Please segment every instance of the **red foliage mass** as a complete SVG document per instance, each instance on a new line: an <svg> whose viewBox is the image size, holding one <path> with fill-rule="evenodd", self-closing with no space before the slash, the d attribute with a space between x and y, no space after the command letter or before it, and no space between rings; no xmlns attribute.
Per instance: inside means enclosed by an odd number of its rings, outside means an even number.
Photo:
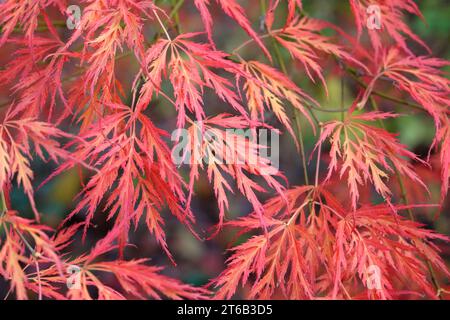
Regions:
<svg viewBox="0 0 450 320"><path fill-rule="evenodd" d="M240 287L248 288L246 298L329 299L422 297L438 298L444 290L436 277L450 276L435 242L448 242L448 238L413 220L414 209L442 207L448 193L450 177L449 81L440 69L449 63L435 57L416 55L408 45L409 39L429 49L404 20L407 13L423 17L413 0L351 0L347 3L354 16L357 35L346 34L335 25L305 15L301 0L267 0L260 34L252 26L248 9L234 0L196 0L169 8L156 0L81 0L82 13L77 28L67 35L56 19L68 19L65 0L4 0L0 5L1 47L10 46L16 50L0 72L0 83L10 91L11 101L3 106L0 128L0 179L2 207L0 214L0 275L8 281L11 295L24 300L32 295L55 299L85 299L168 298L175 299L232 298ZM125 260L124 255L133 228L144 224L174 264L176 260L169 250L162 211L165 207L193 233L196 220L191 207L194 188L203 169L215 193L219 215L215 236L225 225L251 237L232 249L224 271L206 287L195 287L161 274L162 268L149 265L147 259ZM440 204L407 204L408 194L418 184L427 190L415 166L430 166L431 160L418 157L385 128L384 122L399 113L378 110L377 102L387 99L401 103L401 99L378 94L377 87L388 81L396 94L409 99L401 107L422 111L434 120L436 132L429 153L437 153L441 174ZM315 182L292 188L282 172L267 174L272 164L263 160L250 162L246 155L259 159L260 146L248 136L226 135L228 129L272 128L264 119L271 113L293 138L298 149L304 154L301 120L305 119L318 135ZM40 222L42 215L34 198L32 162L36 158L55 161L59 167L47 180L73 167L83 168L89 173L74 207L57 232ZM315 113L323 109L313 96L294 82L285 65L290 64L327 92L325 61L329 60L355 78L362 91L342 118L320 123ZM192 155L187 182L172 159L173 144L167 142L169 133L157 127L148 112L161 96L176 112L176 129L187 129L187 148ZM74 257L68 249L80 227L87 236L92 219L103 211L113 223L112 230L87 253ZM250 38L230 53L215 44L215 16L225 14L241 27ZM24 218L10 206L9 191L12 185L23 187L36 217L33 221ZM179 32L177 15L189 6L196 8L205 32ZM253 206L253 213L228 222L229 193L240 193ZM139 67L132 83L124 83L116 74L116 60L131 54ZM383 21L380 30L366 29L367 7L377 5ZM205 96L210 91L229 111L209 116ZM78 266L78 289L67 289L67 267ZM382 197L381 205L360 196L371 187ZM256 43L256 58L246 59L241 51ZM332 194L330 184L349 190L340 199ZM320 159L329 159L325 180L320 179ZM380 274L376 288L368 286L374 266ZM74 134L62 132L62 123L71 123ZM237 162L230 164L217 160L231 154ZM84 214L84 223L72 224L72 217ZM334 30L345 37L326 36L323 30ZM293 129L289 107L296 117L297 132ZM261 194L273 194L273 198L263 204ZM118 259L109 259L106 254L118 251ZM148 26L157 31L152 39L148 34ZM118 285L106 282L112 274ZM400 187L392 187L389 179L399 182ZM284 62L283 53L293 59ZM216 138L202 136L207 132ZM370 43L363 40L366 32Z"/></svg>

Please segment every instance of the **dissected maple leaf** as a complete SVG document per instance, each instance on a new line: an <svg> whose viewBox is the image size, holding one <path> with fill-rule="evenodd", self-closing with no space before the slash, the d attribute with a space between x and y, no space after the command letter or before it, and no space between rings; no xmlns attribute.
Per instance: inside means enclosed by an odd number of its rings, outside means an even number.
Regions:
<svg viewBox="0 0 450 320"><path fill-rule="evenodd" d="M381 58L376 61L368 87L360 105L363 106L367 100L377 82L383 77L390 79L399 90L408 93L412 99L416 101L433 117L437 127L439 127L442 117L447 117L448 111L448 106L450 105L449 92L450 81L444 77L444 73L440 68L450 64L446 61L435 58L423 56L406 56L399 51L398 48L392 47L385 50Z"/></svg>
<svg viewBox="0 0 450 320"><path fill-rule="evenodd" d="M436 136L435 140L433 144L436 146L440 145L441 150L440 151L441 173L441 184L442 182L441 191L441 203L443 203L448 193L450 180L450 119L446 118L443 123L438 130Z"/></svg>
<svg viewBox="0 0 450 320"><path fill-rule="evenodd" d="M212 89L221 100L227 103L244 116L248 116L240 101L239 96L232 90L233 86L229 80L213 72L210 68L219 68L235 74L240 72L239 65L227 59L228 54L213 49L210 44L195 43L191 39L198 34L193 33L189 34L183 34L172 40L162 38L147 51L145 60L149 70L143 74L148 78L141 90L141 96L137 104L138 109L145 108L150 101L154 92L159 93L163 74L167 73L174 90L175 99L174 103L178 113L177 118L177 127L182 128L185 124L188 111L194 113L196 121L202 121L205 117L203 101L203 95L206 88Z"/></svg>
<svg viewBox="0 0 450 320"><path fill-rule="evenodd" d="M356 60L339 45L331 41L331 38L320 34L321 31L330 26L323 21L306 17L296 17L290 24L279 30L272 30L271 34L278 43L288 50L292 57L300 62L304 67L310 79L314 82L317 75L326 88L325 81L322 72L322 68L318 54L323 53L333 55L345 61L361 66L361 64Z"/></svg>
<svg viewBox="0 0 450 320"><path fill-rule="evenodd" d="M35 70L28 76L14 86L13 88L20 96L19 101L11 107L11 115L15 116L22 113L24 117L37 117L41 114L47 113L48 122L50 121L54 114L54 109L57 104L56 98L60 98L65 109L69 109L63 92L61 80L62 69L67 58L63 57L62 59L53 60L44 68L39 70Z"/></svg>
<svg viewBox="0 0 450 320"><path fill-rule="evenodd" d="M5 70L0 71L0 80L6 84L13 84L12 90L18 97L18 101L13 104L9 111L12 116L17 116L39 118L41 114L46 114L49 120L52 118L58 97L65 109L68 109L68 107L62 85L62 77L63 67L70 57L77 54L71 54L61 55L52 59L48 58L64 46L56 31L51 38L37 36L33 38L33 45L31 48L25 39L13 39L9 41L17 46L16 54L16 58L8 63ZM19 75L21 81L16 81Z"/></svg>
<svg viewBox="0 0 450 320"><path fill-rule="evenodd" d="M363 291L368 298L390 298L399 296L404 288L423 293L431 297L436 298L432 283L427 277L428 268L423 259L427 259L441 272L448 275L448 271L432 241L439 240L448 241L448 238L423 228L420 224L391 215L391 207L386 205L373 206L359 209L355 212L346 210L331 193L320 187L302 186L286 191L287 202L279 196L268 201L264 206L266 213L267 234L256 235L232 249L232 254L228 261L227 269L210 284L217 289L215 297L220 299L233 297L239 285L249 285L249 298L270 299L276 296L293 299L315 299L323 297L329 297L350 299L359 296ZM253 232L260 229L259 217L253 214L228 223L231 227L236 227L244 232ZM374 267L381 271L378 288L369 286L370 272ZM402 211L412 206L397 207Z"/></svg>
<svg viewBox="0 0 450 320"><path fill-rule="evenodd" d="M213 183L219 209L219 230L222 225L226 209L228 209L228 201L227 192L234 192L224 174L234 179L239 190L253 206L255 211L262 217L262 205L258 199L256 193L266 191L263 187L253 179L250 175L262 177L269 187L281 195L285 189L275 177L279 176L284 177L269 159L262 155L262 150L269 147L256 143L254 135L245 134L244 129L249 129L249 123L243 118L223 114L204 120L201 128L198 123L193 123L188 129L188 134L181 143L174 149L173 155L181 151L180 158L183 163L187 162L191 166L189 187L190 191L188 206L194 189L194 184L199 177L199 169L204 168L205 163L209 181ZM230 132L229 129L241 130L243 134L234 131ZM186 147L187 150L176 150L181 147Z"/></svg>
<svg viewBox="0 0 450 320"><path fill-rule="evenodd" d="M363 28L367 29L372 45L377 52L383 48L383 35L388 34L401 48L407 52L411 52L406 43L405 35L429 50L428 46L414 33L404 20L405 13L413 14L423 18L423 17L416 3L412 0L350 0L351 9L355 17L359 38L362 34Z"/></svg>
<svg viewBox="0 0 450 320"><path fill-rule="evenodd" d="M98 261L101 256L116 248L110 243L112 237L108 236L97 244L90 253L71 260L64 261L64 266L76 271L70 287L66 289L61 284L67 285L67 279L58 274L54 266L42 270L40 275L41 281L45 284L43 293L51 297L57 295L76 300L122 300L128 298L149 299L147 298L160 299L166 298L173 299L188 299L193 300L206 299L209 294L208 290L191 286L173 278L160 274L162 267L149 266L145 264L147 259L129 260ZM115 278L118 285L114 286L108 284L102 279L108 279L111 275ZM96 288L96 295L92 294L92 288ZM32 290L36 291L36 287L32 286Z"/></svg>
<svg viewBox="0 0 450 320"><path fill-rule="evenodd" d="M15 290L18 299L28 299L27 290L30 276L25 272L29 265L36 266L36 271L39 276L39 265L51 263L58 274L62 275L62 263L56 246L49 237L46 232L53 230L46 226L33 223L33 221L19 217L15 211L9 210L0 214L0 226L5 230L5 239L0 238L0 273L3 277L11 282L11 290Z"/></svg>
<svg viewBox="0 0 450 320"><path fill-rule="evenodd" d="M329 139L331 144L330 154L331 158L326 179L330 179L333 172L340 168L340 177L347 173L347 181L351 196L353 208L356 208L359 196L358 186L363 185L368 181L373 184L377 192L390 202L391 192L384 180L389 179L389 175L396 172L420 184L427 189L408 161L412 160L425 163L397 140L395 135L388 132L383 129L364 124L363 121L376 121L397 116L391 113L369 112L361 115L351 115L344 121L332 121L325 124L320 138L317 143L316 148L322 144L325 140Z"/></svg>
<svg viewBox="0 0 450 320"><path fill-rule="evenodd" d="M137 225L143 215L149 229L170 257L167 247L163 227L164 223L159 212L166 204L174 215L181 221L189 226L194 220L192 213L189 209L182 208L186 201L183 191L184 183L176 170L171 158L170 150L162 139L167 133L159 129L143 114L123 105L110 105L110 115L104 117L84 131L72 154L75 159L86 159L87 165L96 170L78 196L80 200L75 208L66 219L66 221L76 214L86 210L85 233L102 199L106 200L104 210L108 210L108 220L116 216L114 233L119 240L121 251L128 241L128 232L133 221ZM76 166L77 161L73 160L62 164L55 174Z"/></svg>
<svg viewBox="0 0 450 320"><path fill-rule="evenodd" d="M289 0L287 1L288 7L288 14L286 18L285 25L288 26L292 21L294 19L297 7L301 10L303 9L302 1L300 0ZM280 3L280 0L270 0L268 8L269 8L266 14L265 20L267 28L271 30L273 25L275 12Z"/></svg>
<svg viewBox="0 0 450 320"><path fill-rule="evenodd" d="M246 17L244 9L234 0L216 0L220 5L225 14L229 16L237 22L255 41L265 54L270 59L271 55L257 34L252 28L250 23ZM212 34L213 20L208 10L208 6L210 5L210 0L194 0L195 5L200 12L209 39L211 43L214 43L212 39Z"/></svg>
<svg viewBox="0 0 450 320"><path fill-rule="evenodd" d="M356 274L372 289L368 296L372 298L380 299L394 298L402 295L401 290L396 290L396 286L408 288L413 292L436 299L438 294L429 276L430 268L428 263L448 277L449 272L444 262L439 256L439 248L432 242L437 240L449 242L449 238L426 229L421 224L391 215L392 207L383 205L365 207L360 209L341 220L336 227L335 264L335 277L332 296L335 297L340 293L345 296L344 283L350 279ZM410 209L412 206L396 207L399 210ZM373 279L374 274L380 278Z"/></svg>
<svg viewBox="0 0 450 320"><path fill-rule="evenodd" d="M184 284L179 281L160 274L159 273L163 268L144 265L145 259L140 260L124 261L118 260L114 261L93 263L87 267L87 271L81 275L83 281L81 285L84 289L90 286L98 287L98 299L124 299L127 294L143 299L150 297L156 299L166 298L179 300L182 299L197 300L206 298L208 291L188 285ZM115 276L126 294L122 294L107 286L102 284L94 274L94 272L110 273ZM77 292L76 290L70 290L69 297L77 299L90 299L90 295L88 291Z"/></svg>
<svg viewBox="0 0 450 320"><path fill-rule="evenodd" d="M30 46L34 45L34 33L38 26L38 18L41 13L45 14L44 10L51 6L55 6L62 12L64 12L66 7L66 0L43 0L27 1L8 0L0 2L0 26L2 30L2 35L0 39L0 46L4 45L13 31L15 27L20 26L23 28L25 36ZM46 23L50 28L48 19L46 19Z"/></svg>
<svg viewBox="0 0 450 320"><path fill-rule="evenodd" d="M42 61L49 55L55 52L61 45L61 43L59 39L35 36L33 40L33 47L29 47L24 39L11 39L10 42L17 46L15 53L15 58L7 63L4 69L0 71L0 79L2 83L11 84L15 82L18 78L25 79L29 77L37 66L36 63L29 63L33 61L37 62Z"/></svg>
<svg viewBox="0 0 450 320"><path fill-rule="evenodd" d="M298 200L305 196L313 187L300 187L286 191L287 202L280 197L269 200L264 206L265 211L264 222L268 229L266 234L254 236L242 244L232 249L234 254L227 260L227 268L210 284L219 289L214 296L219 299L230 299L235 293L240 284L244 285L254 278L249 295L250 299L255 298L270 299L273 295L277 287L292 299L300 298L304 292L311 297L313 294L308 283L309 273L313 270L304 264L312 264L316 262L315 258L308 253L307 257L296 240L300 235L296 232L300 231L295 222L299 215L290 220L282 208L294 206ZM255 214L227 223L228 225L241 228L244 232L261 229L260 217ZM301 237L306 245L312 237ZM299 213L307 203L300 204ZM290 278L289 282L284 281L285 277ZM276 219L279 210L280 220ZM305 291L298 289L305 287ZM286 218L285 222L282 217Z"/></svg>
<svg viewBox="0 0 450 320"><path fill-rule="evenodd" d="M95 0L86 0L87 5L76 30L61 52L62 55L77 40L82 37L84 38L84 45L81 56L81 63L88 63L85 73L85 88L90 88L91 95L99 79L103 76L107 78L106 84L112 86L115 81L115 74L114 72L116 55L119 50L122 51L125 44L132 49L137 59L142 61L144 53L144 46L143 25L145 21L154 18L150 13L160 10L152 1L144 0L115 0L111 1Z"/></svg>
<svg viewBox="0 0 450 320"><path fill-rule="evenodd" d="M60 130L48 123L29 118L15 119L8 112L0 126L0 185L3 186L15 176L18 184L23 186L37 219L39 219L39 215L34 201L32 181L33 177L33 172L30 166L31 154L32 148L30 142L33 144L35 153L44 161L47 157L44 151L48 154L48 157L57 162L61 159L66 159L70 157L67 151L63 149L57 139L69 136Z"/></svg>
<svg viewBox="0 0 450 320"><path fill-rule="evenodd" d="M280 122L284 124L293 137L296 137L292 129L290 120L285 110L282 100L288 100L292 106L300 111L308 120L313 128L316 129L309 113L304 106L308 103L318 104L316 102L292 82L286 75L271 67L257 61L243 61L242 64L244 71L252 76L245 78L244 87L246 94L247 102L252 120L257 121L260 119L264 122L264 112L266 108L272 111L276 116Z"/></svg>

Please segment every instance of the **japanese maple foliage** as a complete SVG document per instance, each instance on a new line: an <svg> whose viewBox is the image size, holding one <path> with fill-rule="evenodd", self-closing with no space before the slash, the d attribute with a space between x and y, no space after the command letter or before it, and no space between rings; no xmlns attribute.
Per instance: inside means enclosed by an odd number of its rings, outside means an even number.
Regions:
<svg viewBox="0 0 450 320"><path fill-rule="evenodd" d="M0 69L0 85L8 100L0 106L0 275L8 285L6 298L29 299L230 299L236 297L251 299L344 299L441 298L450 274L441 251L450 238L419 222L415 212L436 212L436 219L445 214L450 178L450 135L449 82L443 70L449 62L433 56L429 47L409 26L407 16L423 17L414 0L359 0L339 1L353 20L350 30L315 17L314 12L305 12L308 1L166 0L76 0L80 15L73 14L66 0L5 0L0 3L0 49L9 53ZM232 243L222 271L202 286L193 286L165 273L164 268L149 262L151 257L129 259L130 248L140 250L133 237L142 226L170 262L166 269L176 269L177 257L170 245L173 234L167 233L168 212L199 241L216 241L217 235L234 230L240 243ZM48 214L43 210L35 190L71 169L80 172L81 189L56 229L46 223ZM400 141L399 132L390 131L389 120L415 113L431 119L434 137L426 155L417 154ZM295 173L278 170L262 153L265 147L256 138L260 130L271 130L296 147L299 159L288 159L304 172L295 180ZM337 76L353 85L354 102L334 109L322 106L320 92L329 97L328 77ZM217 214L211 218L217 223L206 232L196 221L204 220L194 205L199 185L207 183L211 189ZM233 48L219 39L221 23L246 39ZM20 211L11 195L19 189L24 190L34 217ZM35 163L39 160L55 170L37 185ZM244 198L250 210L234 213L233 197ZM94 231L95 221L106 221L110 229L101 238ZM305 148L305 133L312 131L316 149ZM439 196L432 198L431 180L440 184ZM120 74L119 60L127 59L126 75ZM164 125L157 120L156 111L163 113ZM88 239L94 237L96 243L90 248ZM378 14L372 25L365 22Z"/></svg>

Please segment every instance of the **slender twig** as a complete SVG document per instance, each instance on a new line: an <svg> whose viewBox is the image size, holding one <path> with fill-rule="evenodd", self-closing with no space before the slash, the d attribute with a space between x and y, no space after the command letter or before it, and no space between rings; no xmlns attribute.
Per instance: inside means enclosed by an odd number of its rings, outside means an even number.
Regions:
<svg viewBox="0 0 450 320"><path fill-rule="evenodd" d="M375 90L372 90L371 94L377 96L378 96L387 100L398 103L403 105L408 106L421 111L425 111L424 108L419 105L391 96ZM356 70L353 69L349 67L345 67L345 69L348 73L358 84L364 88L367 88L367 84L363 81L361 80L357 74Z"/></svg>
<svg viewBox="0 0 450 320"><path fill-rule="evenodd" d="M33 259L35 260L35 264L37 276L38 288L38 300L42 300L42 285L41 281L40 272L39 264L37 260L38 259Z"/></svg>
<svg viewBox="0 0 450 320"><path fill-rule="evenodd" d="M243 43L239 46L232 50L232 54L235 55L241 50L248 45L252 44L255 40L252 38ZM258 37L261 39L265 39L271 37L272 37L273 34L277 32L273 31L271 33L267 33Z"/></svg>
<svg viewBox="0 0 450 320"><path fill-rule="evenodd" d="M298 134L299 138L301 157L302 163L305 180L306 185L309 185L309 180L307 166L305 151L304 141L303 136L300 120L300 113L295 107L294 110L294 115Z"/></svg>
<svg viewBox="0 0 450 320"><path fill-rule="evenodd" d="M67 27L67 21L57 20L56 21L52 21L52 25L55 27ZM40 32L49 30L47 25L41 23L40 23L37 24L35 31ZM21 27L20 25L15 27L11 30L15 33L21 33L24 31L22 25ZM1 25L0 27L0 33L4 32L3 31L3 27Z"/></svg>
<svg viewBox="0 0 450 320"><path fill-rule="evenodd" d="M169 15L170 18L173 18L177 16L180 9L183 4L184 4L185 0L178 0L173 7ZM179 23L179 21L176 22Z"/></svg>
<svg viewBox="0 0 450 320"><path fill-rule="evenodd" d="M174 26L178 33L182 33L181 28L179 16L179 10L183 4L184 4L185 0L172 0L172 3L174 3L173 7L169 15L170 18L175 20L175 26Z"/></svg>
<svg viewBox="0 0 450 320"><path fill-rule="evenodd" d="M344 78L342 74L341 79L341 84L340 82L341 88L341 120L343 123L345 116L345 101L344 82Z"/></svg>
<svg viewBox="0 0 450 320"><path fill-rule="evenodd" d="M320 167L321 157L322 143L320 143L319 146L317 160L316 165L315 182L315 187L319 186L318 185L319 175ZM322 135L323 130L323 126L321 123L320 130L320 135Z"/></svg>
<svg viewBox="0 0 450 320"><path fill-rule="evenodd" d="M3 189L0 192L1 207L0 208L0 218L4 217L2 216L6 213L7 209L8 211L6 201Z"/></svg>

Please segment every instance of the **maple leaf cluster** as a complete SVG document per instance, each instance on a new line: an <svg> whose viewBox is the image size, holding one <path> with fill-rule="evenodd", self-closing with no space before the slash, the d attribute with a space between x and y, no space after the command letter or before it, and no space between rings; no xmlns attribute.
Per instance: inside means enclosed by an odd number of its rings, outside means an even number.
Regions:
<svg viewBox="0 0 450 320"><path fill-rule="evenodd" d="M8 297L48 299L194 299L243 297L250 299L343 299L442 298L450 273L440 252L450 239L416 220L415 212L436 212L444 214L450 181L450 135L449 82L443 70L449 62L432 56L430 48L411 30L406 19L410 14L424 18L414 0L360 0L338 1L354 17L353 30L348 31L304 11L307 0L248 1L248 5L232 0L161 1L155 0L77 0L81 15L73 15L66 0L4 0L0 5L0 50L10 53L0 70L0 85L9 98L0 108L0 275L8 284ZM178 258L171 251L166 230L168 212L199 240L210 240L229 229L236 230L240 243L232 246L222 272L204 286L193 286L166 275L162 268L149 263L149 259L127 259L127 249L134 244L131 235L141 226L151 235L174 266ZM41 185L70 169L80 172L81 190L56 230L43 222L46 215L35 196L34 163L37 159L57 166ZM274 170L272 163L260 155L262 147L254 138L259 129L269 129L292 141L299 155L297 167L303 167L303 185L292 186L285 172ZM434 122L434 137L427 157L413 153L385 123L411 112L423 114ZM334 73L355 85L354 103L336 110L323 107L314 91L301 87L294 73L328 96L327 78ZM205 236L200 233L192 203L203 174L213 193L218 214L214 230ZM232 50L220 48L218 23L242 29L247 39ZM73 251L73 242L83 242L91 234L94 219L111 222L107 234L83 253ZM16 210L10 195L18 188L23 188L35 217L31 219ZM230 200L239 196L247 200L251 213L239 212L240 218L232 219ZM180 157L188 162L187 171L173 160L182 135L171 135L170 130L187 132ZM162 129L153 114L163 104L174 115ZM317 145L308 157L303 134L311 130ZM379 28L372 29L365 24L375 5ZM126 59L130 66L126 77L119 75L119 60ZM250 9L262 4L259 29ZM430 181L440 186L439 200L431 198ZM188 16L199 22L194 28L179 17ZM252 135L229 134L229 129L248 130ZM333 119L321 120L324 113L336 115ZM223 112L216 113L211 104L220 105ZM314 163L314 178L308 176ZM231 155L232 162L220 161ZM74 30L67 26L76 21Z"/></svg>

